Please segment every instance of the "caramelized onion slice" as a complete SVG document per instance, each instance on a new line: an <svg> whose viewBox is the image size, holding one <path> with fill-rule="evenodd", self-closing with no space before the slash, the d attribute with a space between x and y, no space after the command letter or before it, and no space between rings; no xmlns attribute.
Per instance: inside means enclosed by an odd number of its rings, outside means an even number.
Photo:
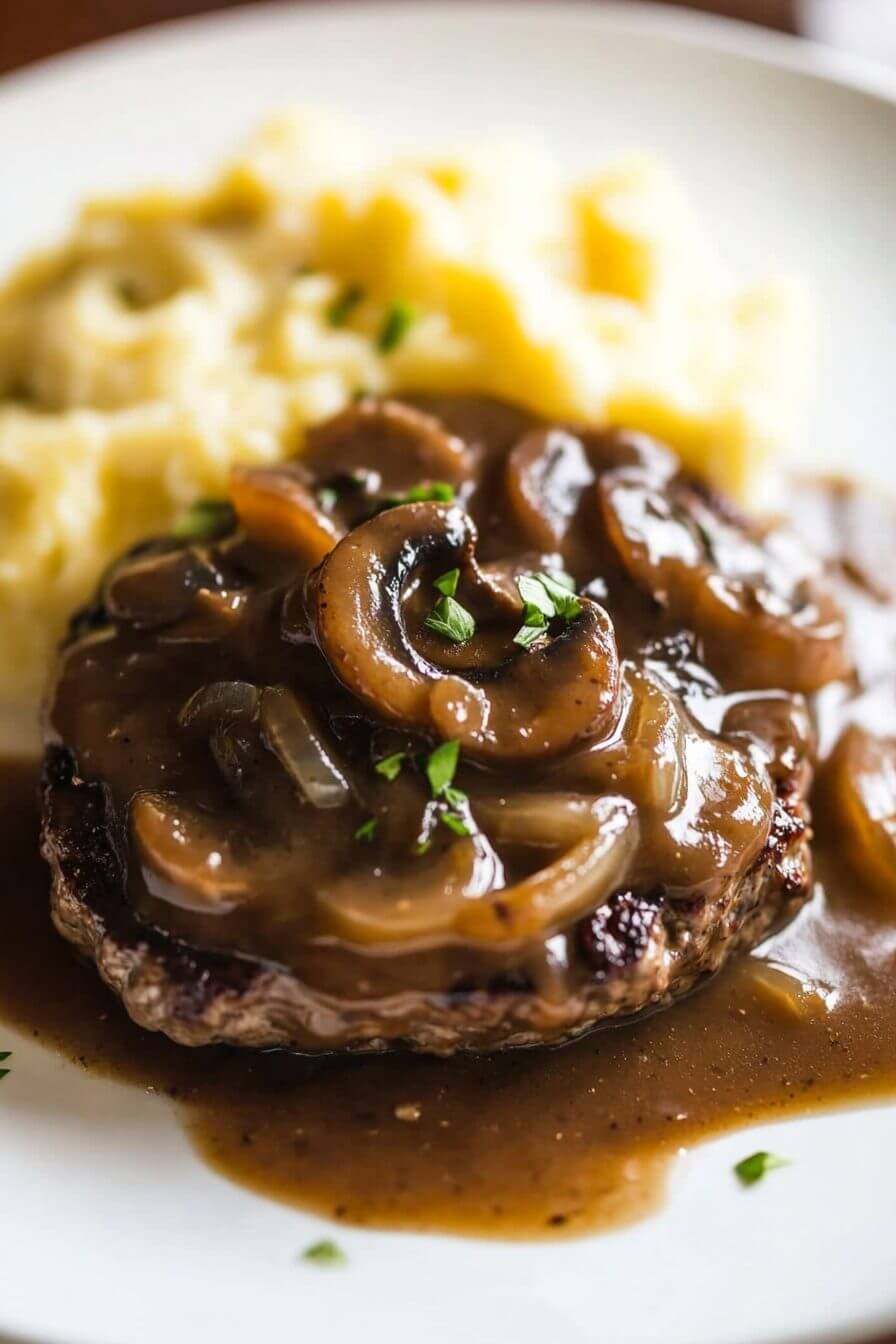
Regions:
<svg viewBox="0 0 896 1344"><path fill-rule="evenodd" d="M629 469L608 473L597 486L605 527L620 559L634 580L672 614L701 636L710 666L738 688L778 688L807 693L850 673L843 615L818 562L795 541L778 532L752 537L721 519L694 491L672 484L661 490L644 472Z"/></svg>
<svg viewBox="0 0 896 1344"><path fill-rule="evenodd" d="M542 647L519 651L495 667L475 667L450 675L421 654L408 637L402 607L402 593L413 571L425 564L465 567L472 565L476 532L469 517L456 505L418 504L394 508L357 528L341 542L309 579L305 601L319 646L337 677L378 715L406 726L458 740L469 754L488 759L520 760L561 751L578 739L604 730L615 710L619 681L619 667L612 625L604 609L583 598L581 615Z"/></svg>
<svg viewBox="0 0 896 1344"><path fill-rule="evenodd" d="M260 721L265 740L295 784L315 808L328 809L344 806L351 799L351 787L330 753L308 706L296 693L284 686L267 687L262 693L260 705Z"/></svg>
<svg viewBox="0 0 896 1344"><path fill-rule="evenodd" d="M825 802L843 840L842 848L847 859L878 894L892 901L896 892L896 739L878 736L856 723L845 730L825 766L822 778Z"/></svg>
<svg viewBox="0 0 896 1344"><path fill-rule="evenodd" d="M453 842L437 856L413 858L402 873L373 869L332 882L316 893L317 907L328 929L349 942L364 944L398 944L450 935L467 903L475 902L503 884L503 865L486 837L480 833Z"/></svg>
<svg viewBox="0 0 896 1344"><path fill-rule="evenodd" d="M178 724L187 731L209 734L218 728L237 722L255 719L259 705L259 690L255 685L242 681L221 681L209 683L198 689L183 705L178 715Z"/></svg>
<svg viewBox="0 0 896 1344"><path fill-rule="evenodd" d="M456 932L464 939L489 943L523 941L542 936L602 904L626 880L638 843L638 817L633 803L618 795L606 795L597 799L563 794L523 794L500 800L478 800L474 808L477 818L497 844L553 846L566 850L560 857L530 877L486 899L464 903L456 922Z"/></svg>
<svg viewBox="0 0 896 1344"><path fill-rule="evenodd" d="M241 525L249 536L271 548L295 553L310 565L315 565L331 550L342 534L330 517L320 509L314 496L297 466L284 465L276 468L253 468L238 466L232 468L230 480L230 497Z"/></svg>

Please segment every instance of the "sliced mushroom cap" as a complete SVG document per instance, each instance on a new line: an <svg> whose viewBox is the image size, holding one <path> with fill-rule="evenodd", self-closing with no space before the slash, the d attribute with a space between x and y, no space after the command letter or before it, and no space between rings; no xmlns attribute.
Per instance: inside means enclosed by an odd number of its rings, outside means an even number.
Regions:
<svg viewBox="0 0 896 1344"><path fill-rule="evenodd" d="M458 740L469 754L483 758L520 760L560 751L578 739L603 730L612 719L618 690L619 667L611 621L600 606L583 598L581 615L542 647L519 651L496 667L474 667L448 675L414 646L407 631L402 606L404 586L419 566L470 567L476 535L472 522L458 506L423 504L394 508L365 523L344 539L309 579L306 602L318 643L337 677L379 716L413 728Z"/></svg>
<svg viewBox="0 0 896 1344"><path fill-rule="evenodd" d="M336 677L376 713L402 724L426 730L430 728L429 699L432 684L441 676L440 670L422 657L409 640L401 608L403 588L416 568L431 563L447 569L466 565L474 552L475 530L471 520L459 506L421 502L388 510L353 530L308 578L306 604L317 641Z"/></svg>
<svg viewBox="0 0 896 1344"><path fill-rule="evenodd" d="M595 552L593 528L596 521L592 488L601 472L621 466L638 466L648 471L659 483L671 477L676 467L674 456L646 436L622 430L603 431L556 428L538 428L525 435L508 454L505 471L505 488L510 510L530 544L542 550L558 550L575 573L587 573Z"/></svg>
<svg viewBox="0 0 896 1344"><path fill-rule="evenodd" d="M641 471L623 470L605 475L597 486L605 527L618 555L631 577L674 617L700 635L711 667L735 686L747 688L777 688L807 693L850 673L843 614L816 561L796 541L779 534L752 537L721 519L696 493L683 487L660 489Z"/></svg>
<svg viewBox="0 0 896 1344"><path fill-rule="evenodd" d="M442 480L458 486L469 477L473 455L463 440L447 432L438 419L402 402L363 397L337 416L308 431L302 462L322 480L338 476L348 476L360 470L375 471L383 491L394 494L402 492L420 480Z"/></svg>
<svg viewBox="0 0 896 1344"><path fill-rule="evenodd" d="M892 901L896 892L896 738L878 736L858 724L852 724L845 730L825 766L822 778L823 796L828 811L843 841L841 848L848 862L864 877L875 893Z"/></svg>
<svg viewBox="0 0 896 1344"><path fill-rule="evenodd" d="M226 588L225 578L200 547L178 547L166 542L140 546L116 562L103 579L101 590L102 605L110 618L145 628L155 628L178 621L186 614L199 590L222 591Z"/></svg>
<svg viewBox="0 0 896 1344"><path fill-rule="evenodd" d="M320 508L300 464L285 464L276 468L254 468L238 466L232 468L230 480L230 497L241 525L248 535L262 544L277 550L295 553L309 565L315 565L329 552L342 535L342 529Z"/></svg>
<svg viewBox="0 0 896 1344"><path fill-rule="evenodd" d="M478 669L476 682L458 674L443 677L432 688L428 705L432 724L439 736L459 740L467 754L498 760L527 760L555 754L582 740L607 732L616 711L619 686L619 665L612 624L602 606L583 598L581 615L549 642L524 650L484 676Z"/></svg>
<svg viewBox="0 0 896 1344"><path fill-rule="evenodd" d="M474 813L497 845L536 845L564 849L560 857L525 880L481 900L465 902L454 924L459 935L466 940L489 943L525 941L541 937L596 908L625 882L638 842L637 810L630 801L615 794L596 798L558 794L524 794L498 800L478 800Z"/></svg>

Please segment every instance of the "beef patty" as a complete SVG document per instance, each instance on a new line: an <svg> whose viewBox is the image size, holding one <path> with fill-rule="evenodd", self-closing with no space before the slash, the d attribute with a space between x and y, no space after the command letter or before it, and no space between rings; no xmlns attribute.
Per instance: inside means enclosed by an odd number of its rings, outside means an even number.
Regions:
<svg viewBox="0 0 896 1344"><path fill-rule="evenodd" d="M620 1017L667 1005L797 910L809 892L808 803L814 746L805 695L849 673L841 614L821 566L783 529L751 525L682 474L669 451L638 434L542 424L515 407L480 399L413 397L401 402L366 399L311 434L301 461L233 473L229 500L197 505L170 536L140 545L109 570L93 603L74 619L47 707L43 850L53 870L52 914L61 933L88 954L137 1022L189 1045L217 1042L307 1050L415 1048L444 1053L560 1041Z"/></svg>

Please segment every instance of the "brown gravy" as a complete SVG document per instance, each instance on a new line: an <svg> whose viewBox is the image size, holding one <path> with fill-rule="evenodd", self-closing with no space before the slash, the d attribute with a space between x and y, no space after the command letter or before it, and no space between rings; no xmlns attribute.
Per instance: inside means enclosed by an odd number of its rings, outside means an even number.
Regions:
<svg viewBox="0 0 896 1344"><path fill-rule="evenodd" d="M0 946L0 1019L97 1073L171 1096L196 1149L216 1170L261 1193L357 1225L506 1237L554 1237L602 1229L644 1217L661 1202L666 1164L681 1146L765 1118L896 1095L896 922L893 907L863 894L821 853L818 895L793 925L677 1007L638 1024L604 1030L564 1049L528 1051L475 1059L389 1058L303 1060L283 1055L180 1048L131 1024L114 998L51 929L47 913L47 875L37 852L37 810L33 772L28 766L5 767L2 779L3 930ZM3 1086L15 1088L15 1069Z"/></svg>

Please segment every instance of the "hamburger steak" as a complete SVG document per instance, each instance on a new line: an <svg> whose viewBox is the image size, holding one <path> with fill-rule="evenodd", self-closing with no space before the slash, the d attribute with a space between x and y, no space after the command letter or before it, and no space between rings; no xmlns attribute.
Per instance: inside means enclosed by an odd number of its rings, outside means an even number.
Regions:
<svg viewBox="0 0 896 1344"><path fill-rule="evenodd" d="M53 871L52 912L58 931L88 955L136 1021L191 1046L215 1042L310 1051L412 1048L441 1053L559 1042L610 1021L667 1005L795 913L810 892L808 795L814 744L806 696L849 673L842 616L823 569L783 528L751 524L683 474L670 452L640 434L541 423L513 406L482 399L415 397L399 402L365 398L311 434L299 461L233 472L229 499L196 505L176 531L130 551L104 577L93 603L74 618L47 705L43 851Z"/></svg>

